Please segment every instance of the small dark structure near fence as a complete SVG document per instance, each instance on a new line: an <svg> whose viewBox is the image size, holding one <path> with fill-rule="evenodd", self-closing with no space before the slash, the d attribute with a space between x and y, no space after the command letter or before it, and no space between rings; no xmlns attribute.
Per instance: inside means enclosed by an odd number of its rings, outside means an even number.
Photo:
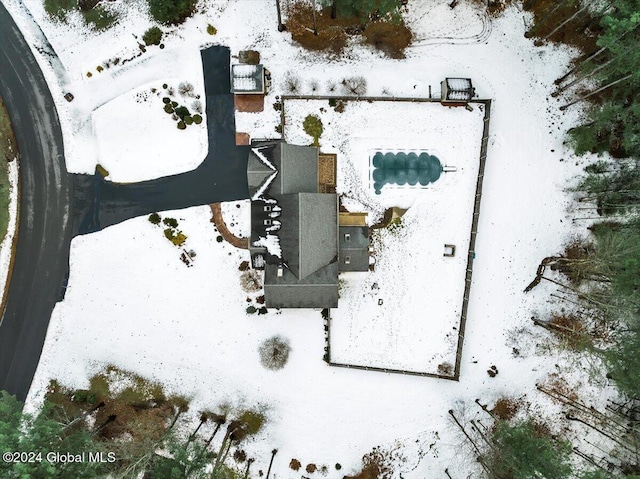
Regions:
<svg viewBox="0 0 640 479"><path fill-rule="evenodd" d="M441 101L443 104L451 106L464 105L471 101L475 95L475 90L472 85L471 79L465 78L447 78L441 82Z"/></svg>

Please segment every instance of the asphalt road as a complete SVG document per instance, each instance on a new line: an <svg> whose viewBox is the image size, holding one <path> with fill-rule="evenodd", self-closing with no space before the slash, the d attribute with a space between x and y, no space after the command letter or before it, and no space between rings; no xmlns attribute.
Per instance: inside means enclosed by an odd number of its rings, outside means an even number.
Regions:
<svg viewBox="0 0 640 479"><path fill-rule="evenodd" d="M68 275L69 252L72 230L70 206L72 202L72 177L68 175L65 167L62 134L54 103L42 73L30 49L4 6L0 2L0 95L4 101L12 121L19 151L20 177L20 220L15 261L5 311L0 324L0 387L24 401L38 364L52 311Z"/></svg>

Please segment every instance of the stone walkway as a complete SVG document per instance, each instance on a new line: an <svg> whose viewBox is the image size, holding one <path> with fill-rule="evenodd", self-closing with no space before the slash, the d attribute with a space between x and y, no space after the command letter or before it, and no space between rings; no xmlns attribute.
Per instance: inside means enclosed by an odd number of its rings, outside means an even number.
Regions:
<svg viewBox="0 0 640 479"><path fill-rule="evenodd" d="M248 238L241 238L234 235L227 227L222 216L221 203L214 203L210 205L212 216L211 222L214 223L223 239L237 248L244 249L248 249L249 245L249 241Z"/></svg>

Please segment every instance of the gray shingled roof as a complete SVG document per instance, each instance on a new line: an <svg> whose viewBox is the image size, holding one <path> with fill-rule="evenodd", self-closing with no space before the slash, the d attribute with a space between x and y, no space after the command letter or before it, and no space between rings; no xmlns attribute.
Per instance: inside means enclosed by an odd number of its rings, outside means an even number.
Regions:
<svg viewBox="0 0 640 479"><path fill-rule="evenodd" d="M294 145L290 145L286 143L280 143L276 145L273 156L275 165L279 172L271 188L271 192L275 194L306 193L318 193L318 149L313 147Z"/></svg>
<svg viewBox="0 0 640 479"><path fill-rule="evenodd" d="M277 277L278 266L270 264L265 265L265 278L264 282L265 304L266 308L334 308L338 306L338 270L337 261L329 264L302 280L298 280L293 273L283 268L281 277Z"/></svg>
<svg viewBox="0 0 640 479"><path fill-rule="evenodd" d="M369 237L368 239L369 230L367 226L339 226L339 271L368 271L369 267ZM347 241L345 237L348 233L350 239ZM347 257L349 260L348 264L346 261Z"/></svg>
<svg viewBox="0 0 640 479"><path fill-rule="evenodd" d="M282 257L293 274L301 280L337 259L338 252L337 241L337 194L304 193L281 195L278 203L282 210L281 218L282 225L278 233L282 250Z"/></svg>
<svg viewBox="0 0 640 479"><path fill-rule="evenodd" d="M247 169L247 177L250 194L253 195L260 187L274 172L273 170L257 157L252 148L249 153ZM274 146L264 147L259 149L270 161L273 156L273 152Z"/></svg>

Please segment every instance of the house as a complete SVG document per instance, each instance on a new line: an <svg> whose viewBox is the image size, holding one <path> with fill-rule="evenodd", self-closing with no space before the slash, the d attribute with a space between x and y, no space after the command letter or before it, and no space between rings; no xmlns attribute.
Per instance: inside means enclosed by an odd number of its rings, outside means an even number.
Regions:
<svg viewBox="0 0 640 479"><path fill-rule="evenodd" d="M265 305L269 308L334 308L338 306L338 274L344 271L369 271L369 240L366 215L360 214L355 222L349 214L339 214L338 196L334 193L322 193L319 175L319 153L316 147L292 145L279 141L255 144L250 151L247 170L248 185L251 196L251 227L250 250L252 267L264 270Z"/></svg>

